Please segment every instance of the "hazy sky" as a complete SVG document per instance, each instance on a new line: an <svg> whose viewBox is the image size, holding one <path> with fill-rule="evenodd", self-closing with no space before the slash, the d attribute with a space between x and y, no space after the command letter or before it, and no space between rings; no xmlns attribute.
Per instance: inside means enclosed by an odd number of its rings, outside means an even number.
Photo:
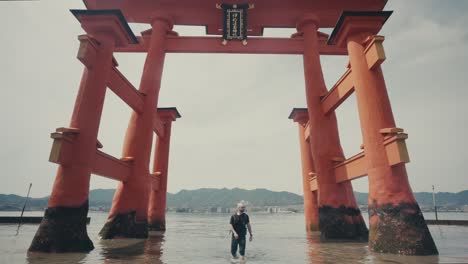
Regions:
<svg viewBox="0 0 468 264"><path fill-rule="evenodd" d="M183 117L173 125L168 188L170 192L205 187L218 187L265 188L302 193L300 155L297 126L287 119L292 107L305 107L303 64L301 56L281 55L228 55L168 54L166 58L159 106L177 106ZM468 108L465 101L468 97L468 15L468 1L390 0L386 9L395 11L380 34L386 35L385 47L388 60L382 65L397 125L409 133L408 146L412 162L407 165L413 191L429 191L433 183L439 191L457 191L468 189L467 167ZM44 196L50 193L57 165L47 162L52 142L49 135L55 128L68 125L82 72L84 66L75 58L79 44L76 37L84 32L68 10L72 8L84 8L82 1L44 0L34 2L0 1L0 20L3 26L0 36L0 77L1 82L0 109L0 163L1 173L0 193L26 194L28 183L33 182L32 197ZM129 107L108 89L99 136L106 152L120 158L122 144L130 113ZM348 157L358 153L362 140L354 94L337 111L343 148ZM135 86L139 85L145 54L116 54L120 69ZM327 85L331 87L346 70L347 57L321 57ZM90 188L115 188L118 182L94 176ZM175 27L181 35L203 35L204 28ZM265 36L288 37L294 29L265 30ZM366 178L352 182L356 191L368 191ZM243 78L241 83L226 81L228 72ZM132 29L137 34L150 26L131 24Z"/></svg>

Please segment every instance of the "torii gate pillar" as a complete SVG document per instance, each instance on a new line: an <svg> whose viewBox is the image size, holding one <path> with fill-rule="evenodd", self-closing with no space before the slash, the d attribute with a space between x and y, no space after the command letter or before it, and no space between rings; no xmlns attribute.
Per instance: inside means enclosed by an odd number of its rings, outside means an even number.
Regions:
<svg viewBox="0 0 468 264"><path fill-rule="evenodd" d="M133 161L132 173L127 182L121 182L118 187L114 196L112 207L109 214L108 220L100 233L101 238L106 239L110 239L115 237L144 238L148 237L148 229L147 214L148 210L150 185L148 185L149 179L149 167L155 114L154 110L157 106L166 51L165 46L167 35L171 30L173 26L172 19L161 14L155 14L152 23L152 30L144 32L152 34L146 37L143 35L144 41L148 41L149 48L143 71L139 92L145 95L142 113L133 112L129 124L126 134L122 156Z"/></svg>
<svg viewBox="0 0 468 264"><path fill-rule="evenodd" d="M306 140L305 132L307 124L309 120L307 109L294 109L289 118L298 123L300 147L301 151L302 173L303 188L304 210L306 229L307 232L319 231L318 197L318 190L311 191L311 179L316 175L312 157L310 150L310 145L308 140Z"/></svg>
<svg viewBox="0 0 468 264"><path fill-rule="evenodd" d="M118 15L111 11L106 13L72 11L89 35L80 37L81 44L78 57L86 66L83 73L70 124L70 128L59 128L52 136L55 140L72 142L70 151L61 152L56 161L59 165L52 191L44 217L28 251L37 252L87 252L94 248L92 241L88 237L86 226L86 220L88 212L88 201L90 178L98 143L97 138L106 90L111 69L113 65L113 52L115 47L122 47L128 45L130 37L127 30Z"/></svg>
<svg viewBox="0 0 468 264"><path fill-rule="evenodd" d="M395 127L395 122L378 58L385 59L382 45L383 37L374 37L390 15L389 11L383 12L344 12L330 38L329 44L335 44L348 49L353 82L355 89L363 139L364 145L364 151L367 161L367 169L369 181L369 207L370 227L369 244L371 249L377 252L413 255L426 255L439 254L420 209L415 199L408 180L405 164L401 163L391 166L385 149L384 142L385 137L404 131ZM375 52L367 52L368 48L375 48ZM378 54L372 57L368 54Z"/></svg>
<svg viewBox="0 0 468 264"><path fill-rule="evenodd" d="M166 205L167 190L168 174L169 154L172 122L181 117L176 108L158 108L159 119L162 121L164 128L164 137L157 137L155 145L155 149L152 178L152 189L150 192L150 196L148 212L148 226L150 231L166 231L166 223L165 219Z"/></svg>
<svg viewBox="0 0 468 264"><path fill-rule="evenodd" d="M302 35L304 40L304 52L303 56L306 93L306 99L308 108L310 127L310 141L311 151L317 175L319 208L319 226L321 233L321 239L325 241L333 239L349 239L367 241L368 231L357 204L350 182L336 183L333 166L337 160L341 161L345 159L341 146L338 131L337 121L335 113L324 114L321 105L321 97L327 93L320 62L319 45L319 38L324 36L317 30L318 18L314 15L305 15L297 22L298 35Z"/></svg>

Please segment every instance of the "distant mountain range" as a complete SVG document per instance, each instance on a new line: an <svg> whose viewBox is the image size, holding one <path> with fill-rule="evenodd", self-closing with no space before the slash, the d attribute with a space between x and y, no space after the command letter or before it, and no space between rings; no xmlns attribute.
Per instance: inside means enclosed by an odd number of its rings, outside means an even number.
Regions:
<svg viewBox="0 0 468 264"><path fill-rule="evenodd" d="M182 190L175 194L167 193L167 206L175 208L183 208L234 207L237 202L241 200L249 201L250 205L259 207L268 206L302 205L302 196L288 192L278 192L262 189L247 190L238 188L230 189L225 188L221 189L204 188L195 190ZM437 206L455 206L460 207L464 205L468 205L468 190L457 193L440 192L436 194ZM98 207L109 208L111 204L115 189L97 189L90 191L89 201L91 207ZM24 204L25 198L17 195L8 195L0 194L0 210L21 210ZM48 197L29 199L27 208L31 210L41 210L47 206ZM422 207L432 207L432 193L426 192L415 193L416 199ZM367 205L368 193L355 192L356 199L360 205Z"/></svg>

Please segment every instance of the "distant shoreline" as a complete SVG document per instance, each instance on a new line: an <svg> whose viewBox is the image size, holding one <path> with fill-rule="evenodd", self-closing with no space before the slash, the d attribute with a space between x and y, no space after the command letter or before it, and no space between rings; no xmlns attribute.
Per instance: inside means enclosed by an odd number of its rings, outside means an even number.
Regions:
<svg viewBox="0 0 468 264"><path fill-rule="evenodd" d="M175 194L167 193L167 205L168 211L189 212L231 212L234 208L238 201L243 200L247 201L250 212L261 211L269 211L273 213L282 213L301 212L303 209L303 197L294 193L273 191L265 189L257 189L249 190L237 188L229 189L225 188L219 189L207 188L192 190L182 190ZM437 208L438 212L468 212L468 190L455 193L440 192L436 194ZM89 198L89 210L108 212L110 208L114 194L115 189L96 189L90 191ZM8 195L0 194L0 211L19 211L23 208L25 197L14 195ZM423 212L434 212L432 197L432 193L426 192L417 193L416 191L415 196ZM41 198L29 198L27 205L26 210L31 211L37 210L40 211L47 207L48 197ZM360 208L363 212L367 211L368 195L367 193L354 192L355 196Z"/></svg>

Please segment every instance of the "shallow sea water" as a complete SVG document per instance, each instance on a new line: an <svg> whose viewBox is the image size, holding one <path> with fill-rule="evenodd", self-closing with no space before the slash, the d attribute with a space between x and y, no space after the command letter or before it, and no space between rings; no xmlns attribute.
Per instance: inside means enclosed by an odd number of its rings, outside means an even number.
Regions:
<svg viewBox="0 0 468 264"><path fill-rule="evenodd" d="M91 223L88 227L88 232L96 247L92 252L85 254L27 254L27 249L39 225L23 225L16 236L16 225L0 225L0 263L153 263L157 264L162 263L176 264L181 263L207 264L232 263L229 253L230 241L227 226L229 215L223 214L191 214L171 213L167 215L167 230L164 234L152 233L149 239L128 239L100 240L97 235L107 217L107 213L90 212ZM468 263L468 227L448 226L429 226L440 252L440 256L412 257L383 254L378 254L370 252L366 243L319 243L318 234L307 236L304 231L304 219L302 214L255 214L250 214L254 235L254 242L247 242L247 263L285 263L289 264L302 263ZM440 214L439 219L468 219L468 213L456 213L454 214ZM18 212L1 212L0 215L16 216ZM27 215L42 215L42 212L27 212Z"/></svg>

